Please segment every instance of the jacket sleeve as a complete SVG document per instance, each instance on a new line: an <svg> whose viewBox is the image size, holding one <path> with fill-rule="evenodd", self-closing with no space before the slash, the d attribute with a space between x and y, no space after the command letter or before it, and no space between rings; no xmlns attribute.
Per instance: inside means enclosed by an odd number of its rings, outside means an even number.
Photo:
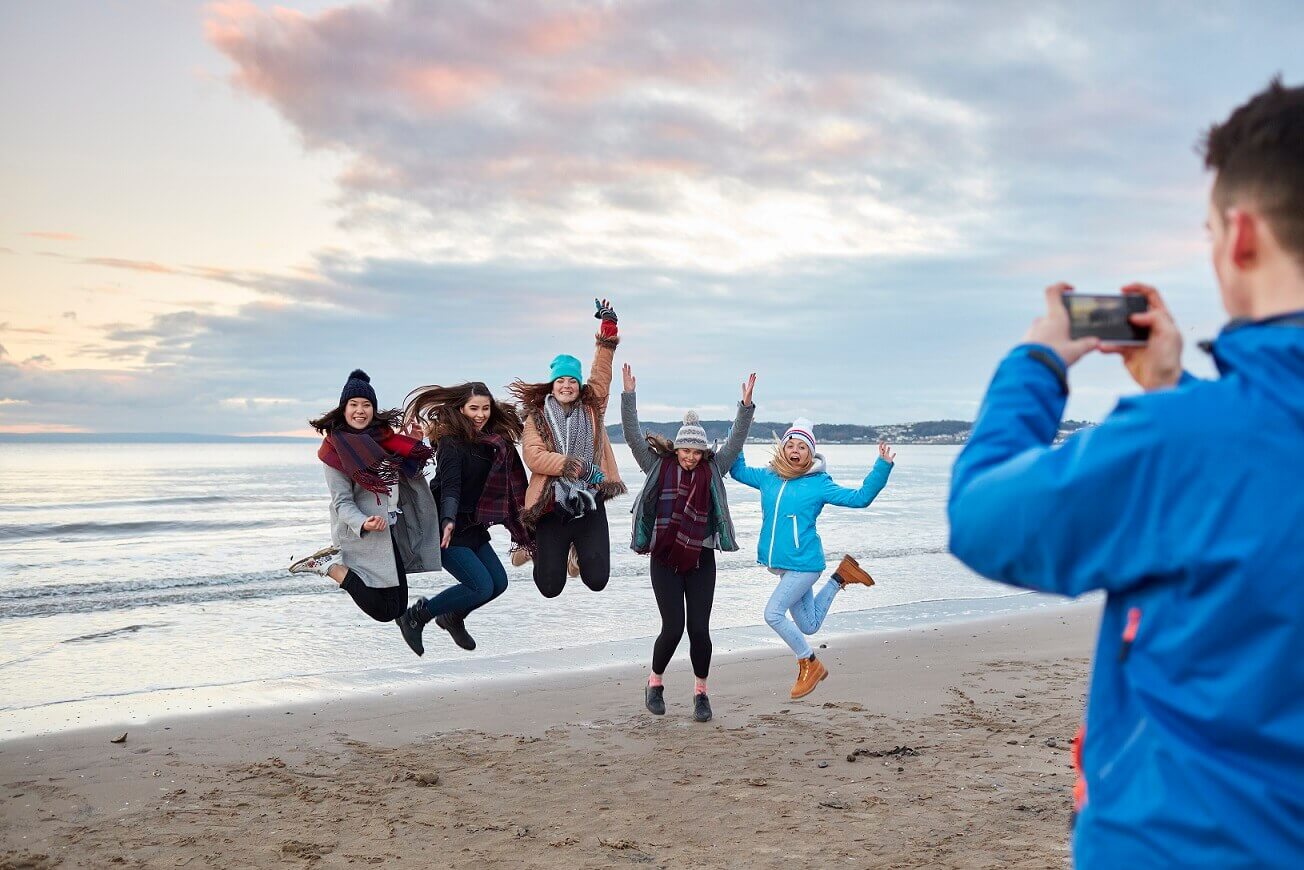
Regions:
<svg viewBox="0 0 1304 870"><path fill-rule="evenodd" d="M729 470L730 475L738 482L755 489L760 489L766 473L764 469L747 466L743 455L741 451Z"/></svg>
<svg viewBox="0 0 1304 870"><path fill-rule="evenodd" d="M635 392L622 392L621 415L624 439L640 469L647 473L655 463L655 458L644 437L638 417Z"/></svg>
<svg viewBox="0 0 1304 870"><path fill-rule="evenodd" d="M564 454L547 450L541 436L536 427L532 416L528 416L524 424L521 442L525 465L534 474L540 474L553 477L574 476L574 468L569 469L571 473L567 475L569 458Z"/></svg>
<svg viewBox="0 0 1304 870"><path fill-rule="evenodd" d="M1145 396L1125 399L1101 425L1075 434L1058 447L1052 447L1067 397L1061 359L1048 347L1024 344L1013 351L997 368L970 438L953 467L948 507L951 551L970 568L987 577L1026 588L1075 596L1096 589L1121 591L1145 579L1178 570L1186 556L1183 535L1166 528L1163 489L1172 474L1162 459L1164 439L1160 418L1149 409Z"/></svg>
<svg viewBox="0 0 1304 870"><path fill-rule="evenodd" d="M859 508L867 507L876 497L886 484L893 465L880 457L864 480L860 488L854 489L840 486L828 477L822 497L825 503L844 507Z"/></svg>
<svg viewBox="0 0 1304 870"><path fill-rule="evenodd" d="M462 452L449 437L440 438L436 476L440 493L439 509L441 522L456 522L456 518L461 511L461 502L463 457Z"/></svg>
<svg viewBox="0 0 1304 870"><path fill-rule="evenodd" d="M590 374L587 384L605 411L608 404L610 389L613 373L614 352L619 342L619 337L605 338L598 334L596 338L595 354L590 370Z"/></svg>
<svg viewBox="0 0 1304 870"><path fill-rule="evenodd" d="M364 533L362 526L370 517L359 508L354 500L352 482L348 476L331 466L324 466L326 479L332 506L336 514L360 538Z"/></svg>
<svg viewBox="0 0 1304 870"><path fill-rule="evenodd" d="M726 443L716 455L715 459L717 466L723 470L727 470L731 468L737 458L741 456L751 426L755 411L755 404L745 405L740 401L734 422L727 439Z"/></svg>

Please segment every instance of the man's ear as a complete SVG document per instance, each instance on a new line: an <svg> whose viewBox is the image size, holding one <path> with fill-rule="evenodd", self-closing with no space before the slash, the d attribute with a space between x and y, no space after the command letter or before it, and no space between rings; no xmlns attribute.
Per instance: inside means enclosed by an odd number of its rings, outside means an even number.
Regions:
<svg viewBox="0 0 1304 870"><path fill-rule="evenodd" d="M1234 207L1226 213L1228 239L1228 250L1230 258L1237 268L1244 270L1253 268L1257 261L1260 250L1262 229L1259 216L1250 211Z"/></svg>

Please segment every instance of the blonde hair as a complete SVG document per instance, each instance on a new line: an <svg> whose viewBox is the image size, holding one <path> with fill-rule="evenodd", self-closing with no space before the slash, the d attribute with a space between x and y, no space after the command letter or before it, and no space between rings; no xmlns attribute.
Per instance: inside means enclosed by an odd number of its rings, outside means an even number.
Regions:
<svg viewBox="0 0 1304 870"><path fill-rule="evenodd" d="M808 450L806 462L799 465L789 460L784 451L784 443L776 436L773 456L769 465L770 469L783 478L789 480L801 477L810 471L814 463L814 452Z"/></svg>

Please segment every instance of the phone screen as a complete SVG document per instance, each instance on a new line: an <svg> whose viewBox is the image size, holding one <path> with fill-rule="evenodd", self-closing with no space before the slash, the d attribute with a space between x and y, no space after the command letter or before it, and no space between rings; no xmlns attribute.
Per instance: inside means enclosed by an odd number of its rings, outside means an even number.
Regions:
<svg viewBox="0 0 1304 870"><path fill-rule="evenodd" d="M1149 337L1149 328L1131 325L1128 318L1132 314L1147 311L1148 305L1144 297L1135 294L1096 295L1073 293L1062 295L1070 318L1070 338L1096 337L1105 342L1117 344L1145 344Z"/></svg>

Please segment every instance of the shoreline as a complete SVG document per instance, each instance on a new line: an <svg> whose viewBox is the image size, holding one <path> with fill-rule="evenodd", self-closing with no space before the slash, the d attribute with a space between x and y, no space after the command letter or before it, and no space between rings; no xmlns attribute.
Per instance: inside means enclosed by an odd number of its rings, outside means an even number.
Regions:
<svg viewBox="0 0 1304 870"><path fill-rule="evenodd" d="M639 636L622 639L493 655L459 655L443 660L415 660L401 667L333 669L319 672L189 686L158 687L143 691L89 697L0 711L0 746L30 737L70 733L99 728L134 728L175 717L232 715L285 706L303 706L344 698L376 700L391 692L411 689L415 684L425 689L472 688L512 679L524 670L533 678L547 679L560 674L645 664L655 635ZM820 640L876 634L979 620L984 618L1064 606L1070 602L1062 597L1012 590L1008 595L935 599L830 614L820 634ZM764 623L712 630L716 657L787 648ZM687 661L687 639L676 652L675 663Z"/></svg>
<svg viewBox="0 0 1304 870"><path fill-rule="evenodd" d="M691 673L678 657L667 673L667 717L652 717L640 705L646 665L619 664L543 677L528 675L470 686L418 687L377 698L351 697L255 711L176 717L130 726L124 744L107 727L0 742L0 796L7 806L0 832L0 866L62 867L135 866L363 866L418 857L423 865L462 867L738 866L866 866L1059 866L1068 860L1069 741L1080 719L1099 603L1073 602L1011 614L869 635L821 634L815 643L832 676L807 700L787 698L795 669L785 648L718 655L710 681L716 720L702 725L691 720Z"/></svg>

